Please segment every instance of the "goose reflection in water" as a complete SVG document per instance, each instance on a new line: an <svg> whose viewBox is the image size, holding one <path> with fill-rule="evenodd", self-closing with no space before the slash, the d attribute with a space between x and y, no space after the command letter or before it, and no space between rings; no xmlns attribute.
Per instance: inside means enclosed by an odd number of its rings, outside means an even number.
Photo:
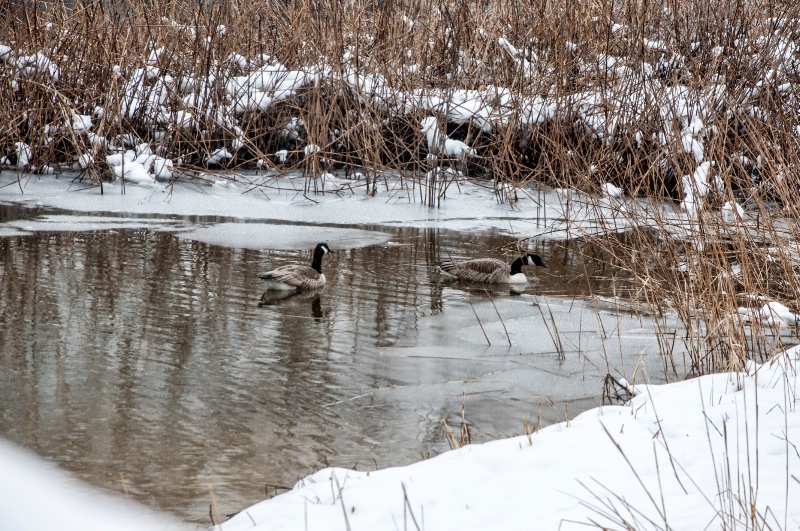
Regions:
<svg viewBox="0 0 800 531"><path fill-rule="evenodd" d="M268 290L263 293L258 304L259 307L265 307L274 306L280 304L286 306L294 306L299 308L310 302L311 306L311 317L318 321L324 317L326 313L322 310L321 299L321 294L324 288L305 291L284 291Z"/></svg>
<svg viewBox="0 0 800 531"><path fill-rule="evenodd" d="M510 295L512 296L524 294L531 288L531 284L491 284L477 283L456 279L448 278L441 275L435 275L432 284L438 287L438 296L441 297L442 290L446 287L453 287L476 296L492 297Z"/></svg>
<svg viewBox="0 0 800 531"><path fill-rule="evenodd" d="M445 288L452 288L460 290L478 299L492 299L505 296L518 296L526 293L531 288L529 284L516 285L502 284L478 284L467 281L454 280L440 277L435 277L431 283L430 298L430 304L431 314L435 315L444 311L444 292Z"/></svg>

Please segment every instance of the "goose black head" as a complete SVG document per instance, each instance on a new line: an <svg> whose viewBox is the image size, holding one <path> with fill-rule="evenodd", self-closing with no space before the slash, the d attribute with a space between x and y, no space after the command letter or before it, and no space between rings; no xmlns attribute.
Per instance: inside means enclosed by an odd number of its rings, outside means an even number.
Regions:
<svg viewBox="0 0 800 531"><path fill-rule="evenodd" d="M328 247L327 243L318 243L315 248L314 252L314 256L323 256L329 252L330 252L330 248Z"/></svg>
<svg viewBox="0 0 800 531"><path fill-rule="evenodd" d="M331 252L327 244L328 243L319 243L315 248L311 267L320 274L321 272L322 259L325 254Z"/></svg>
<svg viewBox="0 0 800 531"><path fill-rule="evenodd" d="M548 268L549 266L545 264L540 256L536 254L528 254L525 258L525 263L528 265L535 265L541 267Z"/></svg>

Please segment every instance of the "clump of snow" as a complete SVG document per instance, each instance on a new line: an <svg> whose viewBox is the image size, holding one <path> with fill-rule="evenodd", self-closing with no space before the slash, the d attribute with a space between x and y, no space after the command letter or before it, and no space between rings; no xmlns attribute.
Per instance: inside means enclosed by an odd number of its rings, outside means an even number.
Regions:
<svg viewBox="0 0 800 531"><path fill-rule="evenodd" d="M440 130L437 119L431 115L421 121L421 132L426 134L429 149L432 154L439 155L445 155L459 159L463 159L469 155L474 156L477 152L465 143L461 141L450 138Z"/></svg>
<svg viewBox="0 0 800 531"><path fill-rule="evenodd" d="M30 161L33 157L31 147L27 144L23 142L15 142L14 146L17 158L17 161L16 165L18 169L23 169L27 167L30 163Z"/></svg>
<svg viewBox="0 0 800 531"><path fill-rule="evenodd" d="M85 115L81 115L76 113L72 115L72 128L76 133L80 133L87 132L92 128L93 124L91 116Z"/></svg>
<svg viewBox="0 0 800 531"><path fill-rule="evenodd" d="M85 169L92 165L94 163L94 159L91 153L85 153L78 158L77 162L80 168Z"/></svg>
<svg viewBox="0 0 800 531"><path fill-rule="evenodd" d="M763 306L761 313L764 318L772 318L776 317L791 326L795 326L800 323L800 315L790 311L788 307L776 301L770 301Z"/></svg>
<svg viewBox="0 0 800 531"><path fill-rule="evenodd" d="M123 178L127 181L144 186L151 187L158 181L170 181L173 177L174 162L155 154L149 144L142 143L128 150L110 154L105 157L107 164L111 166L114 174L118 178Z"/></svg>
<svg viewBox="0 0 800 531"><path fill-rule="evenodd" d="M232 159L233 155L227 149L223 148L218 148L208 155L205 160L206 164L211 165L215 165L222 164L228 160Z"/></svg>
<svg viewBox="0 0 800 531"><path fill-rule="evenodd" d="M603 183L602 188L603 193L606 197L613 198L621 198L623 195L623 189L609 182L605 182L607 183Z"/></svg>
<svg viewBox="0 0 800 531"><path fill-rule="evenodd" d="M123 179L126 181L145 186L151 186L155 185L155 180L148 172L142 164L132 161L131 161L126 164L112 167L112 169L117 178Z"/></svg>
<svg viewBox="0 0 800 531"><path fill-rule="evenodd" d="M723 206L721 210L723 217L724 221L729 223L744 219L744 209L735 201L727 201Z"/></svg>
<svg viewBox="0 0 800 531"><path fill-rule="evenodd" d="M123 164L123 162L132 162L136 158L136 154L132 149L127 151L113 154L106 156L106 160L109 165L114 166L118 166Z"/></svg>
<svg viewBox="0 0 800 531"><path fill-rule="evenodd" d="M60 69L48 56L41 52L37 52L30 55L19 55L15 57L14 51L9 50L2 55L17 68L13 74L23 77L30 77L38 75L44 75L54 82L58 81L60 74Z"/></svg>
<svg viewBox="0 0 800 531"><path fill-rule="evenodd" d="M710 161L703 161L695 170L691 176L687 175L683 176L681 181L684 194L684 198L681 204L682 208L692 215L696 214L702 207L702 201L709 195L709 174L714 162Z"/></svg>
<svg viewBox="0 0 800 531"><path fill-rule="evenodd" d="M294 141L299 139L301 132L305 126L305 124L303 120L297 117L292 117L283 128L282 134L286 139Z"/></svg>
<svg viewBox="0 0 800 531"><path fill-rule="evenodd" d="M47 529L69 531L130 531L147 529L157 531L177 531L193 529L195 527L180 523L176 518L154 512L145 507L127 500L91 489L44 460L5 441L0 438L0 468L3 472L0 482L0 509L3 513L3 528L18 531L35 531Z"/></svg>
<svg viewBox="0 0 800 531"><path fill-rule="evenodd" d="M173 163L171 160L163 158L164 157L155 156L153 162L152 169L153 167L153 172L157 180L162 181L169 181L173 176Z"/></svg>

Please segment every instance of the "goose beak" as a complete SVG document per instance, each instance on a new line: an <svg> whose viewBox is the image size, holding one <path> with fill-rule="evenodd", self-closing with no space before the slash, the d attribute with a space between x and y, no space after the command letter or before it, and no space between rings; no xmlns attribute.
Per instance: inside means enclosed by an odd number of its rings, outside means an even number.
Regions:
<svg viewBox="0 0 800 531"><path fill-rule="evenodd" d="M540 257L536 256L529 256L528 259L528 264L531 265L535 265L540 267L549 268L549 267Z"/></svg>

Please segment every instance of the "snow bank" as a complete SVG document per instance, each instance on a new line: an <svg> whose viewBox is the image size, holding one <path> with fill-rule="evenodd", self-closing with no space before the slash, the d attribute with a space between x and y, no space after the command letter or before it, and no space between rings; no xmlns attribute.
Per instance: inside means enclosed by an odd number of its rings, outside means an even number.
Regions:
<svg viewBox="0 0 800 531"><path fill-rule="evenodd" d="M332 529L583 529L592 522L611 527L657 528L688 529L744 525L749 519L750 502L756 507L758 527L796 528L800 523L800 506L790 501L800 499L800 459L795 444L800 438L800 418L797 375L798 347L762 365L748 364L744 372L711 375L673 384L631 387L635 397L625 406L608 406L587 411L569 422L551 426L531 435L460 448L410 466L364 472L335 468L324 469L300 481L292 491L249 507L215 529L219 531Z"/></svg>
<svg viewBox="0 0 800 531"><path fill-rule="evenodd" d="M62 531L175 531L194 529L174 518L161 514L157 514L141 505L91 489L40 458L5 441L0 439L0 510L2 514L2 529L21 531L57 530Z"/></svg>

